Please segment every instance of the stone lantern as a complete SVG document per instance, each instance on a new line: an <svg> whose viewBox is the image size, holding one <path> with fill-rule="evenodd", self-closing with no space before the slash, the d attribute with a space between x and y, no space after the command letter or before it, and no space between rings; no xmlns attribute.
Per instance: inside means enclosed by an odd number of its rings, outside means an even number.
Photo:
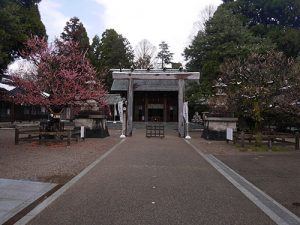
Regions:
<svg viewBox="0 0 300 225"><path fill-rule="evenodd" d="M213 114L220 116L224 115L228 113L228 107L227 105L228 97L226 93L227 84L226 86L225 82L224 84L221 78L219 78L215 85L211 87L213 88L215 94L209 100L209 106Z"/></svg>
<svg viewBox="0 0 300 225"><path fill-rule="evenodd" d="M222 79L220 77L216 83L213 87L215 94L210 98L208 102L211 112L208 116L204 117L204 129L202 135L205 139L216 140L226 140L226 131L231 128L233 132L236 130L236 126L238 119L232 117L228 117L229 111L227 104L228 98L226 91L227 85L223 83Z"/></svg>

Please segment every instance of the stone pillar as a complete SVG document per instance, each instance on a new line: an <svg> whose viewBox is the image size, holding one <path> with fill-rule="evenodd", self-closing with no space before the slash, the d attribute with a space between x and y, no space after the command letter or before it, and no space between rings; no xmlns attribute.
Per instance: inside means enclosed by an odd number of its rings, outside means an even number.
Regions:
<svg viewBox="0 0 300 225"><path fill-rule="evenodd" d="M145 93L145 122L148 122L148 93Z"/></svg>
<svg viewBox="0 0 300 225"><path fill-rule="evenodd" d="M134 80L130 78L129 80L128 78L128 86L127 99L128 103L127 110L128 117L127 122L127 130L126 135L128 136L132 136L133 124L133 96L134 98L133 89L133 84Z"/></svg>
<svg viewBox="0 0 300 225"><path fill-rule="evenodd" d="M178 129L179 135L180 137L184 137L184 126L183 115L183 111L184 93L184 81L183 79L179 79L178 82Z"/></svg>

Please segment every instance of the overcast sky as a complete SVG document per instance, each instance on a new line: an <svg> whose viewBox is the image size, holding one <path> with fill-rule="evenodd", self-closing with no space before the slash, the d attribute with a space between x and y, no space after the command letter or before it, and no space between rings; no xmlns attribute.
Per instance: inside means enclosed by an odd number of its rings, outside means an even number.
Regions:
<svg viewBox="0 0 300 225"><path fill-rule="evenodd" d="M223 1L219 0L182 0L180 1L168 0L78 0L42 0L39 7L43 23L45 24L50 40L54 40L54 37L59 37L66 23L71 17L76 16L81 20L87 30L89 38L92 39L95 34L101 36L105 29L112 28L129 40L133 48L143 39L148 39L156 48L161 41L166 41L170 47L170 51L175 53L174 57L174 61L183 62L183 58L181 55L185 47L188 46L194 27L194 23L199 21L201 11L208 5L214 5L218 6Z"/></svg>

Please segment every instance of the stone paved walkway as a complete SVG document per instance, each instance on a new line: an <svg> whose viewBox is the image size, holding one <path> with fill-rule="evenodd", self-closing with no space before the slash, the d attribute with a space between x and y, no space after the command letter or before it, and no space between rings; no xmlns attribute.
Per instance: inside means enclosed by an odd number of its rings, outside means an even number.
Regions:
<svg viewBox="0 0 300 225"><path fill-rule="evenodd" d="M252 224L274 224L271 219L267 216L211 166L182 139L173 134L169 134L163 139L152 138L148 139L144 137L144 133L135 133L133 137L127 139L99 163L30 222L30 224L67 224L140 225L144 225L209 224Z"/></svg>
<svg viewBox="0 0 300 225"><path fill-rule="evenodd" d="M38 182L34 182L22 180L0 179L0 225L6 221L36 200L56 186L55 184Z"/></svg>

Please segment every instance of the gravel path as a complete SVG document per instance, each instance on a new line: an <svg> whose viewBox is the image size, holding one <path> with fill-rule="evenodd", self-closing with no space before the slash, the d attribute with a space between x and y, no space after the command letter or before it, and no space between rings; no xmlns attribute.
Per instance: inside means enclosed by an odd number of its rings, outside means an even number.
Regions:
<svg viewBox="0 0 300 225"><path fill-rule="evenodd" d="M36 142L28 143L22 143L18 145L14 145L14 130L4 129L0 129L0 178L17 179L23 179L35 181L41 181L58 183L62 184L68 181L110 148L120 141L118 130L110 130L110 137L104 138L87 139L84 141L77 142L72 142L69 148L64 141L64 143L50 143L46 145L40 145Z"/></svg>

